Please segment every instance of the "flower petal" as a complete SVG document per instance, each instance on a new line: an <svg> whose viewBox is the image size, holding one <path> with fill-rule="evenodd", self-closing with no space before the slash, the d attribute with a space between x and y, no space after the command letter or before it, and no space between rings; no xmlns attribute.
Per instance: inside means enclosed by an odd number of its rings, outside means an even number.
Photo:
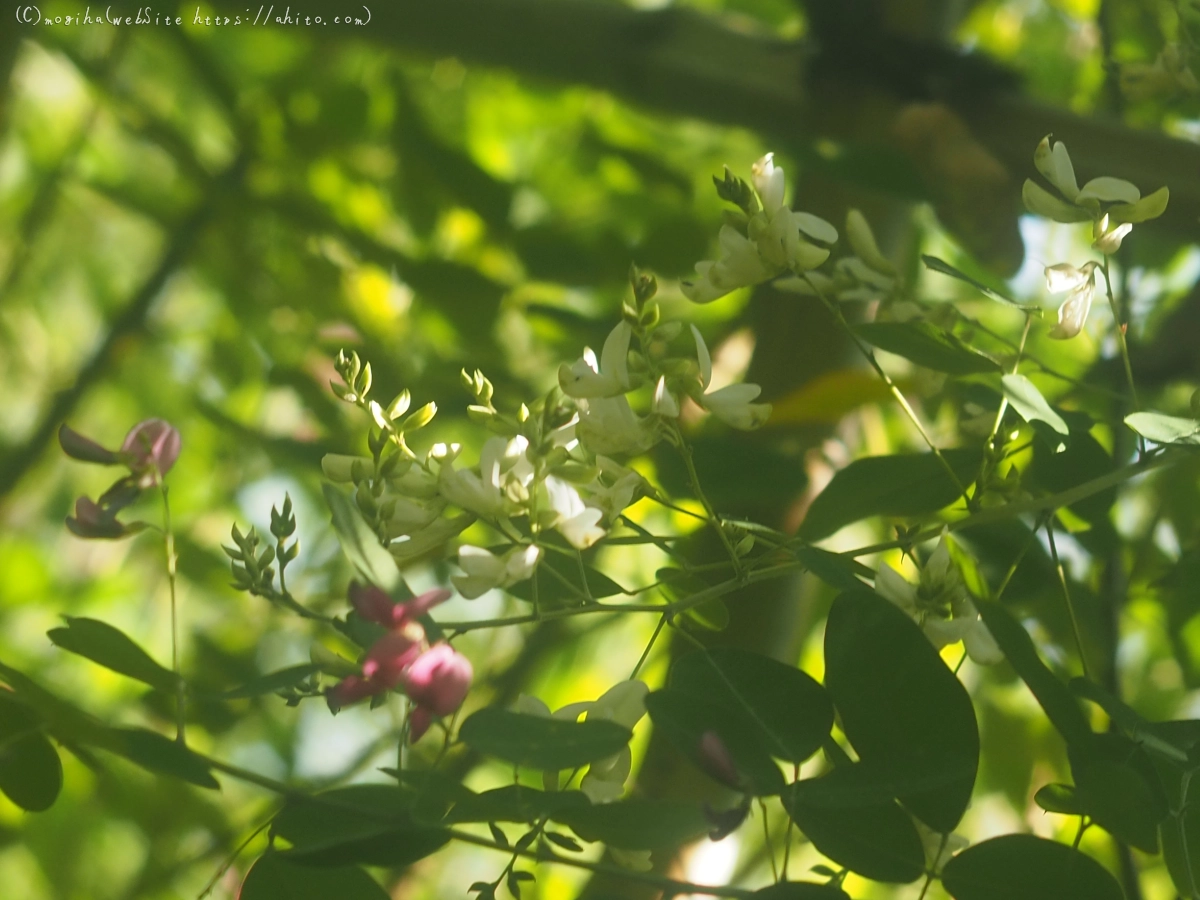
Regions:
<svg viewBox="0 0 1200 900"><path fill-rule="evenodd" d="M1090 199L1102 202L1116 202L1128 204L1136 204L1141 198L1140 192L1136 186L1125 180L1108 176L1101 176L1086 183L1075 199L1081 201Z"/></svg>
<svg viewBox="0 0 1200 900"><path fill-rule="evenodd" d="M827 244L837 243L838 238L838 232L832 224L822 218L806 212L792 212L792 221L801 232L807 236Z"/></svg>
<svg viewBox="0 0 1200 900"><path fill-rule="evenodd" d="M1032 180L1026 179L1022 191L1022 197L1027 210L1031 213L1045 217L1061 223L1069 223L1090 221L1092 217L1089 211L1072 205L1054 196Z"/></svg>

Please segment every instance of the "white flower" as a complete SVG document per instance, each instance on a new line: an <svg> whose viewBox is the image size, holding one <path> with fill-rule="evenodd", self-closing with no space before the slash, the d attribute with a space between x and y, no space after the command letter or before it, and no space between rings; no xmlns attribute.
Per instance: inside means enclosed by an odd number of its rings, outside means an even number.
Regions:
<svg viewBox="0 0 1200 900"><path fill-rule="evenodd" d="M828 222L812 214L792 211L784 206L785 182L783 170L773 164L773 154L768 153L752 166L752 180L763 208L751 216L746 225L746 235L729 224L722 226L718 236L718 258L697 263L696 268L699 278L681 283L683 292L692 302L709 303L739 288L756 285L787 271L798 273L816 268L828 258L829 250L810 241L833 244L839 239L836 229Z"/></svg>
<svg viewBox="0 0 1200 900"><path fill-rule="evenodd" d="M604 344L599 363L590 349L585 349L583 357L570 365L564 364L560 367L558 375L560 386L566 395L577 398L614 397L630 390L630 383L627 360L632 329L629 323L622 321L611 331Z"/></svg>
<svg viewBox="0 0 1200 900"><path fill-rule="evenodd" d="M458 563L466 575L451 577L451 581L462 596L467 599L474 599L493 589L505 588L531 577L540 557L540 548L534 545L514 548L500 558L486 549L465 544L458 550Z"/></svg>
<svg viewBox="0 0 1200 900"><path fill-rule="evenodd" d="M651 448L660 438L651 427L634 413L625 396L619 396L612 398L595 398L584 401L586 408L581 404L580 419L574 432L586 448L594 454L618 455L639 453Z"/></svg>
<svg viewBox="0 0 1200 900"><path fill-rule="evenodd" d="M938 649L961 641L971 659L982 666L1000 662L1004 656L970 598L959 571L950 554L948 543L944 535L921 571L919 584L912 584L888 564L882 564L876 573L875 588L877 594L896 605L918 624L932 644Z"/></svg>
<svg viewBox="0 0 1200 900"><path fill-rule="evenodd" d="M1114 252L1135 224L1159 217L1166 209L1170 192L1164 187L1143 198L1136 186L1126 180L1108 176L1093 178L1080 189L1067 148L1060 142L1051 143L1048 135L1039 144L1035 151L1034 162L1038 170L1062 197L1056 196L1030 179L1025 180L1022 195L1026 207L1030 212L1064 223L1092 221L1094 229L1094 248L1106 254Z"/></svg>
<svg viewBox="0 0 1200 900"><path fill-rule="evenodd" d="M717 261L708 260L697 263L695 267L700 279L681 283L683 294L698 304L711 302L739 288L755 285L767 280L777 273L766 266L760 256L758 243L751 240L729 225L723 225L718 235L719 253Z"/></svg>
<svg viewBox="0 0 1200 900"><path fill-rule="evenodd" d="M598 456L596 460L603 476L613 479L611 484L606 484L602 477L597 477L588 487L588 496L585 501L588 506L601 510L603 514L603 521L610 523L626 508L634 502L634 497L640 492L648 492L648 486L645 480L638 472L621 466L613 460L604 456Z"/></svg>
<svg viewBox="0 0 1200 900"><path fill-rule="evenodd" d="M547 498L551 509L557 514L550 526L556 528L576 549L586 549L604 536L605 530L597 525L603 515L602 510L586 506L573 486L553 476L547 476L544 482Z"/></svg>
<svg viewBox="0 0 1200 900"><path fill-rule="evenodd" d="M639 680L628 680L616 684L590 705L587 714L589 720L593 718L609 720L631 730L646 713L644 702L648 689L647 685ZM606 803L619 799L624 792L624 785L630 774L632 760L630 748L626 746L613 756L593 763L581 782L580 788L593 803Z"/></svg>
<svg viewBox="0 0 1200 900"><path fill-rule="evenodd" d="M1058 310L1058 324L1049 332L1049 337L1056 339L1069 339L1079 334L1084 325L1092 304L1095 288L1095 274L1098 264L1092 260L1078 268L1065 262L1047 267L1045 273L1048 290L1052 293L1070 292Z"/></svg>
<svg viewBox="0 0 1200 900"><path fill-rule="evenodd" d="M426 505L401 497L391 497L385 503L385 509L390 507L390 514L386 520L387 536L389 540L404 535L409 535L430 525L440 514L445 506L445 502L436 502Z"/></svg>
<svg viewBox="0 0 1200 900"><path fill-rule="evenodd" d="M705 392L698 400L701 406L726 423L738 429L751 430L759 427L767 421L772 408L770 404L752 403L762 391L758 385L747 383L733 384L712 392L707 392L712 378L712 363L710 354L699 330L692 324L692 330L696 345L702 388Z"/></svg>
<svg viewBox="0 0 1200 900"><path fill-rule="evenodd" d="M437 519L422 529L389 544L387 549L399 563L405 563L439 547L450 539L456 536L475 521L475 515L463 514L447 519Z"/></svg>
<svg viewBox="0 0 1200 900"><path fill-rule="evenodd" d="M665 376L661 376L657 382L653 396L651 409L655 413L671 418L677 418L680 413L679 403L666 385Z"/></svg>
<svg viewBox="0 0 1200 900"><path fill-rule="evenodd" d="M767 153L754 164L751 169L754 187L765 211L773 212L781 208L784 204L785 178L783 170L773 164L773 153Z"/></svg>
<svg viewBox="0 0 1200 900"><path fill-rule="evenodd" d="M449 502L463 509L481 516L494 517L503 513L504 499L500 489L500 464L508 445L506 438L497 436L486 441L481 451L479 472L455 469L452 461L448 460L442 465L439 474L439 486L441 495Z"/></svg>

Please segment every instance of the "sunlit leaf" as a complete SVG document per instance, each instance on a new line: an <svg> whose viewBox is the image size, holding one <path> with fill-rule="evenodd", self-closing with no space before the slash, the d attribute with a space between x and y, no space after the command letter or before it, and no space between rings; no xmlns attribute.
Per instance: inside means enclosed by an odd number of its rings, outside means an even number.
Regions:
<svg viewBox="0 0 1200 900"><path fill-rule="evenodd" d="M48 633L51 641L61 648L89 659L103 667L143 682L166 693L175 692L177 680L175 674L154 661L140 646L118 629L98 620L88 618L66 617L66 626L52 629Z"/></svg>

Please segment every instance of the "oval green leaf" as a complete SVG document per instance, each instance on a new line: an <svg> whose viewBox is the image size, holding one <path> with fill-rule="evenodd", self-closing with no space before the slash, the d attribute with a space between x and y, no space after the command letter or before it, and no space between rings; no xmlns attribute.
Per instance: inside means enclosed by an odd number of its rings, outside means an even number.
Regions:
<svg viewBox="0 0 1200 900"><path fill-rule="evenodd" d="M645 703L647 711L655 727L685 756L704 771L710 770L701 755L702 739L707 732L714 732L724 745L730 756L733 766L748 792L761 796L778 795L784 786L784 779L763 738L761 728L746 710L717 702L712 698L672 688L648 694Z"/></svg>
<svg viewBox="0 0 1200 900"><path fill-rule="evenodd" d="M863 762L904 784L908 778L921 785L931 780L935 786L899 793L899 797L913 814L939 833L950 832L957 825L971 797L979 762L979 736L973 705L964 687L948 668L917 625L895 605L866 591L843 594L835 601L828 617L825 636L826 686L837 708L844 732Z"/></svg>
<svg viewBox="0 0 1200 900"><path fill-rule="evenodd" d="M66 626L52 629L47 633L50 640L60 648L84 657L110 670L137 680L166 693L173 693L176 688L176 677L173 673L156 662L134 641L118 629L104 622L88 618L65 617Z"/></svg>
<svg viewBox="0 0 1200 900"><path fill-rule="evenodd" d="M785 805L797 826L819 852L835 863L871 880L894 883L910 883L923 875L925 861L923 844L910 816L895 801L852 809L807 806L793 792L785 793Z"/></svg>
<svg viewBox="0 0 1200 900"><path fill-rule="evenodd" d="M702 696L720 705L740 709L752 720L757 739L773 757L794 763L802 763L812 755L829 735L833 722L833 706L824 688L801 670L760 654L729 648L686 654L671 667L670 688Z"/></svg>
<svg viewBox="0 0 1200 900"><path fill-rule="evenodd" d="M827 537L845 526L869 516L914 517L933 513L955 502L962 494L934 453L869 457L857 460L838 472L827 486L814 500L799 531L801 539L812 541ZM941 451L943 457L964 487L969 486L978 472L982 458L981 450L967 448Z"/></svg>
<svg viewBox="0 0 1200 900"><path fill-rule="evenodd" d="M1125 423L1135 432L1148 440L1158 443L1167 444L1175 443L1200 444L1200 422L1194 419L1177 417L1151 412L1139 412L1131 414L1125 418Z"/></svg>
<svg viewBox="0 0 1200 900"><path fill-rule="evenodd" d="M946 863L942 875L943 886L957 900L1123 900L1123 891L1111 874L1092 858L1068 846L1027 834L1010 834L986 841L968 848Z"/></svg>
<svg viewBox="0 0 1200 900"><path fill-rule="evenodd" d="M63 779L61 761L54 747L42 732L43 722L32 709L0 692L0 789L15 805L29 812L41 812L51 807L61 791Z"/></svg>
<svg viewBox="0 0 1200 900"><path fill-rule="evenodd" d="M551 814L553 820L569 827L584 841L600 841L610 846L630 850L646 850L677 846L706 834L711 828L699 805L648 799L629 799L611 803L572 807Z"/></svg>
<svg viewBox="0 0 1200 900"><path fill-rule="evenodd" d="M269 852L254 863L242 884L237 900L328 900L335 897L339 900L389 900L389 894L362 869L354 866L319 869L291 864L277 852Z"/></svg>
<svg viewBox="0 0 1200 900"><path fill-rule="evenodd" d="M459 738L474 750L515 764L548 771L570 769L611 756L626 746L631 737L630 730L607 720L588 720L581 722L570 722L491 707L480 710L470 716L460 728Z"/></svg>
<svg viewBox="0 0 1200 900"><path fill-rule="evenodd" d="M998 372L1001 368L994 360L968 346L952 334L927 322L914 321L910 322L876 322L859 325L854 328L856 335L875 347L902 357L924 367L953 375L963 375Z"/></svg>
<svg viewBox="0 0 1200 900"><path fill-rule="evenodd" d="M446 830L426 826L415 820L411 812L412 794L396 786L367 784L338 789L307 797L291 797L272 823L272 836L287 840L292 847L283 854L288 860L306 866L341 866L353 864L395 867L406 866L437 851L449 840Z"/></svg>

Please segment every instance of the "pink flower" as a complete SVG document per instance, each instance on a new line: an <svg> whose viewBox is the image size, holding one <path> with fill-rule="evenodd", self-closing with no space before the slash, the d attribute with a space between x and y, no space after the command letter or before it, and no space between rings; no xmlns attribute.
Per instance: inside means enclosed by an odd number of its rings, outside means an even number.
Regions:
<svg viewBox="0 0 1200 900"><path fill-rule="evenodd" d="M126 463L135 474L143 475L142 486L149 486L155 483L155 476L165 475L173 466L181 451L181 438L179 432L165 420L155 418L142 421L133 427L125 438L120 451Z"/></svg>
<svg viewBox="0 0 1200 900"><path fill-rule="evenodd" d="M442 643L431 648L415 660L402 675L404 691L417 705L410 720L410 734L413 741L419 740L435 716L443 716L454 712L461 706L469 690L473 676L473 670L469 661L448 644Z"/></svg>
<svg viewBox="0 0 1200 900"><path fill-rule="evenodd" d="M362 676L353 675L345 678L326 693L327 702L333 712L366 698L387 692L400 683L406 670L421 654L425 634L419 625L414 624L401 630L389 632L374 643L368 652L362 664Z"/></svg>
<svg viewBox="0 0 1200 900"><path fill-rule="evenodd" d="M414 622L435 606L450 598L452 592L442 589L434 589L397 605L385 591L372 585L365 585L354 582L349 589L349 598L356 612L364 619L390 629L399 628L410 622Z"/></svg>
<svg viewBox="0 0 1200 900"><path fill-rule="evenodd" d="M737 789L742 788L742 779L737 771L733 758L721 737L715 731L709 730L702 734L699 742L697 762L707 774L730 787Z"/></svg>

